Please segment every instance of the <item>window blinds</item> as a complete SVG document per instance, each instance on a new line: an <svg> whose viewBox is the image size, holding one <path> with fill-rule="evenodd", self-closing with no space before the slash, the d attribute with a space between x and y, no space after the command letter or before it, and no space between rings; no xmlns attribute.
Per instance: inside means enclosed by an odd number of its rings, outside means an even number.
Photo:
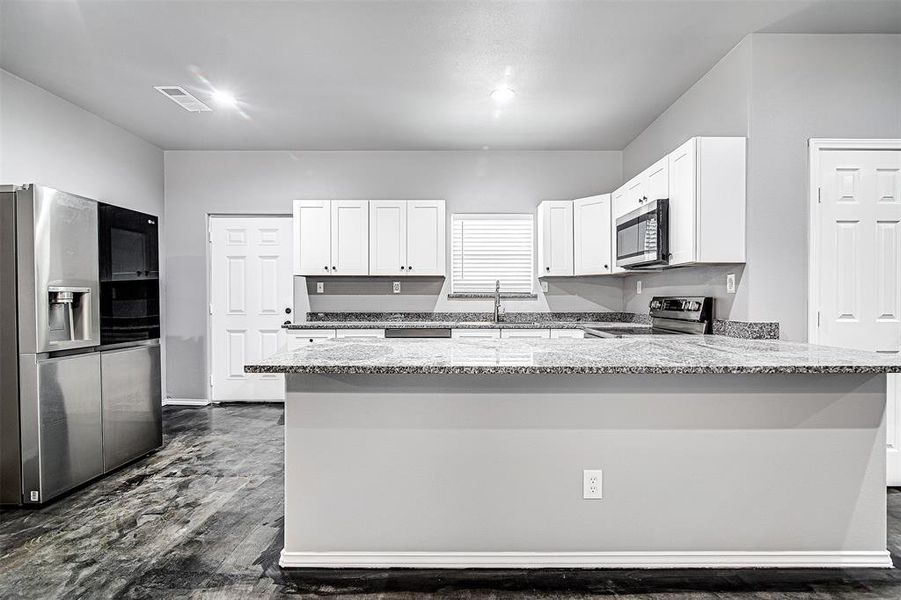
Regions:
<svg viewBox="0 0 901 600"><path fill-rule="evenodd" d="M452 218L452 293L494 293L496 280L500 280L502 292L518 292L533 293L533 241L534 237L533 214L455 214Z"/></svg>

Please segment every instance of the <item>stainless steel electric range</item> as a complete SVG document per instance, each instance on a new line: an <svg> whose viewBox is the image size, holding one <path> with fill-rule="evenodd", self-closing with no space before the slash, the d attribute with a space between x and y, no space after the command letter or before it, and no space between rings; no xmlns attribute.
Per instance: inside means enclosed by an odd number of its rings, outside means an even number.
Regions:
<svg viewBox="0 0 901 600"><path fill-rule="evenodd" d="M654 297L649 304L649 310L651 321L651 326L616 327L608 328L586 328L586 337L611 338L619 338L637 335L666 335L689 334L698 335L711 333L713 318L713 298L707 297L691 296L693 297Z"/></svg>

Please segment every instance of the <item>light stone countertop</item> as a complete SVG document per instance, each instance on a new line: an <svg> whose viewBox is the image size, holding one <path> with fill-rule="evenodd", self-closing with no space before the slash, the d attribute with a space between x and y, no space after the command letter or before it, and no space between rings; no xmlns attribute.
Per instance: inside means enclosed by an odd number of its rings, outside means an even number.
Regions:
<svg viewBox="0 0 901 600"><path fill-rule="evenodd" d="M245 372L264 373L349 374L690 374L870 373L901 372L901 356L882 354L775 340L750 340L710 335L687 335L655 336L647 335L622 338L549 339L339 339L303 346L297 350L281 352L263 361L245 367Z"/></svg>

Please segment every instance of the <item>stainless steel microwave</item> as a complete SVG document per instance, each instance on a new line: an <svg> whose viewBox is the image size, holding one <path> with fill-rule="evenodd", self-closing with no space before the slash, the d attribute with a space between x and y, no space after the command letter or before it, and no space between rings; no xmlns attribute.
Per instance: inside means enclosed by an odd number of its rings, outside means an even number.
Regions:
<svg viewBox="0 0 901 600"><path fill-rule="evenodd" d="M668 199L659 199L646 202L638 208L616 219L616 266L633 269L659 266L668 264L669 257L668 234Z"/></svg>

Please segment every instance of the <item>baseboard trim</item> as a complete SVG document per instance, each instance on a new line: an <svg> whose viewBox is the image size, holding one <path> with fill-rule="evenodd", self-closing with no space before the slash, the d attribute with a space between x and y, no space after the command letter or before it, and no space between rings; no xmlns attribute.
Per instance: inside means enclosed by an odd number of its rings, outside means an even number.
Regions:
<svg viewBox="0 0 901 600"><path fill-rule="evenodd" d="M168 397L163 400L162 405L165 406L206 406L212 403L208 399L200 398L201 399L189 398L180 398Z"/></svg>
<svg viewBox="0 0 901 600"><path fill-rule="evenodd" d="M701 568L889 568L893 567L889 551L716 552L289 552L282 549L279 565L286 568L436 568L453 569L476 568L509 568L522 569L545 568L571 568L592 569L615 568L646 569Z"/></svg>

